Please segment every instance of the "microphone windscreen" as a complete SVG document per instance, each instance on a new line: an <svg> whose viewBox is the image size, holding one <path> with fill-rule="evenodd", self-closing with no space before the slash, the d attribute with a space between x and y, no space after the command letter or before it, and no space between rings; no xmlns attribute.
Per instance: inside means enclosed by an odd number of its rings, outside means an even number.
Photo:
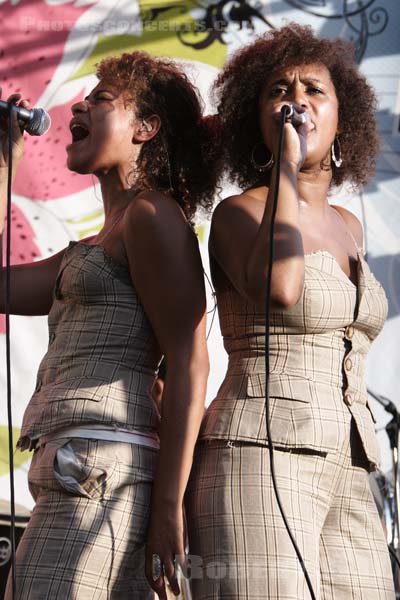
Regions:
<svg viewBox="0 0 400 600"><path fill-rule="evenodd" d="M43 109L39 108L34 108L36 109L32 109L32 116L29 123L25 128L26 132L32 135L39 136L47 132L51 125L51 119L49 114Z"/></svg>

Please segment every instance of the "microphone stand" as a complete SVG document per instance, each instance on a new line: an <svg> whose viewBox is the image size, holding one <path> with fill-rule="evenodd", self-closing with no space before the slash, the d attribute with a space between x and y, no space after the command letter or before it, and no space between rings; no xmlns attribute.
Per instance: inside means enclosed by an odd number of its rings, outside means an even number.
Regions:
<svg viewBox="0 0 400 600"><path fill-rule="evenodd" d="M399 502L400 494L398 469L399 465L399 443L400 421L400 415L394 403L383 396L376 394L369 389L366 392L371 396L388 412L392 415L392 419L388 423L385 428L389 439L392 458L393 482L393 499L391 508L392 526L392 534L391 545L397 557L400 558L399 553L399 536L400 532L399 515Z"/></svg>

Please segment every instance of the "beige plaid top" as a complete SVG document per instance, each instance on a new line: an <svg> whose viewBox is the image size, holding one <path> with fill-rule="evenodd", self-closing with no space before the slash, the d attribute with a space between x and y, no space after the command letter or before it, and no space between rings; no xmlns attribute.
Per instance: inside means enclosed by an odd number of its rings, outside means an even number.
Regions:
<svg viewBox="0 0 400 600"><path fill-rule="evenodd" d="M271 316L270 343L270 379L269 383L271 434L275 445L292 448L306 448L323 452L336 451L341 435L338 413L349 410L355 419L366 452L371 463L377 463L379 454L375 438L373 418L368 406L366 387L364 379L365 359L372 341L380 332L387 314L387 300L384 292L358 251L358 281L356 286L352 283L331 254L323 250L305 255L305 280L301 298L295 306L286 310L273 310ZM232 288L217 295L220 322L226 350L229 356L228 371L215 399L207 410L201 432L201 438L218 438L266 443L265 406L265 308L248 302Z"/></svg>
<svg viewBox="0 0 400 600"><path fill-rule="evenodd" d="M49 345L38 371L36 388L24 415L21 435L32 439L63 427L91 422L111 424L143 431L157 430L159 418L150 394L158 363L161 356L155 337L133 285L127 268L118 264L109 256L101 245L71 242L63 258L55 285L53 304L49 314Z"/></svg>

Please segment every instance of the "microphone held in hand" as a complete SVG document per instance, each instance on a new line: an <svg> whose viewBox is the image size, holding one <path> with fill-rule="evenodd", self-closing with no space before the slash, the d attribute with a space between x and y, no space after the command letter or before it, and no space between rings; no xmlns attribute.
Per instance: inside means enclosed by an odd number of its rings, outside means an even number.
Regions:
<svg viewBox="0 0 400 600"><path fill-rule="evenodd" d="M51 119L49 114L44 109L40 108L27 109L19 106L14 106L14 112L16 112L18 120L21 124L26 132L31 135L39 136L47 132L51 124ZM0 114L9 116L9 103L0 100Z"/></svg>
<svg viewBox="0 0 400 600"><path fill-rule="evenodd" d="M286 104L281 107L281 114L285 113L286 121L290 121L295 128L305 123L309 120L309 115L305 112L301 113L296 110L292 105Z"/></svg>

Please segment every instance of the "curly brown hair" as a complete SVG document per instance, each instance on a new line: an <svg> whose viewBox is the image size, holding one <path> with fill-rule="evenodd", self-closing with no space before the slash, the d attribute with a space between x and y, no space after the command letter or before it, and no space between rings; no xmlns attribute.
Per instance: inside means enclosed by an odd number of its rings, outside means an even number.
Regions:
<svg viewBox="0 0 400 600"><path fill-rule="evenodd" d="M261 139L259 120L259 97L266 82L273 71L303 64L321 63L329 70L339 103L339 138L343 161L342 167L338 168L332 163L332 183L338 185L347 180L356 187L364 186L374 173L379 143L375 120L376 98L372 89L358 70L353 58L354 50L352 45L339 39L318 39L310 27L292 23L278 30L274 30L260 37L252 44L239 50L225 66L216 81L214 91L217 99L220 122L220 141L223 158L219 170L226 169L231 178L244 189L266 183L266 177L260 182L260 174L250 160L253 148Z"/></svg>
<svg viewBox="0 0 400 600"><path fill-rule="evenodd" d="M211 134L206 122L202 117L202 107L197 91L183 71L171 60L164 58L154 58L141 50L102 60L97 66L96 74L99 79L113 85L120 93L124 93L135 103L136 115L139 119L144 119L156 113L161 119L161 128L155 137L143 144L136 164L132 166L133 186L137 189L145 188L171 194L182 208L188 220L192 222L196 209L200 206L208 211L212 207L217 175L210 159L211 153L208 148L211 141Z"/></svg>

